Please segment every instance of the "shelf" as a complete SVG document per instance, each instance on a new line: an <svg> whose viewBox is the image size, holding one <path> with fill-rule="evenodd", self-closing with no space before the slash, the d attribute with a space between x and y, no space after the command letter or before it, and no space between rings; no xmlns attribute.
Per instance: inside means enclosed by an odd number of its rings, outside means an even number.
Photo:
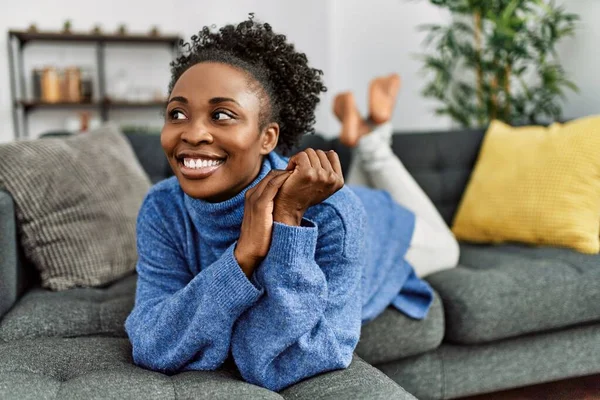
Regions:
<svg viewBox="0 0 600 400"><path fill-rule="evenodd" d="M138 102L134 102L123 100L111 100L107 99L103 102L109 107L122 108L132 108L155 107L164 107L166 104L166 100L162 101L152 101Z"/></svg>
<svg viewBox="0 0 600 400"><path fill-rule="evenodd" d="M113 43L158 44L166 44L175 45L179 43L180 37L175 35L155 36L140 34L128 34L124 35L114 34L92 34L84 33L36 32L10 30L9 36L17 38L23 44L32 41L45 41L50 42L55 41L78 42L86 42L90 43L97 42Z"/></svg>
<svg viewBox="0 0 600 400"><path fill-rule="evenodd" d="M17 105L22 106L25 112L28 112L34 109L60 109L87 108L92 108L104 106L115 108L140 108L163 107L166 105L165 101L154 101L136 102L121 100L113 100L105 99L104 101L86 102L82 103L72 102L66 102L50 103L38 101L18 101Z"/></svg>
<svg viewBox="0 0 600 400"><path fill-rule="evenodd" d="M35 101L18 101L17 104L22 106L26 112L36 108L45 109L55 109L78 108L88 108L100 106L100 102L88 102L84 103L68 102L49 103L45 102Z"/></svg>
<svg viewBox="0 0 600 400"><path fill-rule="evenodd" d="M66 33L56 31L8 30L8 66L10 82L13 124L16 139L27 138L29 134L28 120L31 113L37 110L57 111L62 110L89 110L98 113L102 121L109 121L111 111L115 110L160 109L165 107L166 101L129 101L121 99L111 99L107 98L106 51L110 44L126 46L146 46L159 45L168 47L173 57L180 55L179 44L181 40L179 35L155 35L142 33L132 34L80 32ZM100 99L83 103L68 102L48 103L35 100L18 100L26 97L26 76L30 73L24 70L23 58L27 44L32 42L51 43L67 46L85 44L96 48L95 56L98 85L94 87L94 93Z"/></svg>

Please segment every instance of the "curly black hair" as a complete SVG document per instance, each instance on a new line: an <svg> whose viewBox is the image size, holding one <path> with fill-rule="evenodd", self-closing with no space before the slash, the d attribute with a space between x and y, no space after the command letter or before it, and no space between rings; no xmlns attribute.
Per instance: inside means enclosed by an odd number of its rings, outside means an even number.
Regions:
<svg viewBox="0 0 600 400"><path fill-rule="evenodd" d="M196 35L191 36L191 42L180 41L180 46L184 49L183 54L170 63L172 76L168 91L170 95L176 82L187 69L201 62L221 62L243 70L247 73L261 86L261 110L259 118L259 131L271 122L277 122L281 128L277 148L282 154L287 155L299 142L304 133L314 133L315 109L320 100L319 95L327 90L322 81L323 71L309 67L306 55L295 50L294 44L286 42L286 35L274 33L269 23L260 23L254 20L252 12L248 19L236 25L228 24L216 31L206 26Z"/></svg>

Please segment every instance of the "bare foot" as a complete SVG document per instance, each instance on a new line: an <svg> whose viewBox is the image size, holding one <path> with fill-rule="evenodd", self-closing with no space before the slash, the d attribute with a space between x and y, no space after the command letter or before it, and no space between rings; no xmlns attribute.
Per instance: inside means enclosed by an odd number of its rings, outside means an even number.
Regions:
<svg viewBox="0 0 600 400"><path fill-rule="evenodd" d="M345 92L335 96L333 110L335 115L342 124L342 130L339 137L341 143L349 147L355 147L361 135L364 134L365 130L369 130L367 125L361 116L356 104L354 96L351 92Z"/></svg>
<svg viewBox="0 0 600 400"><path fill-rule="evenodd" d="M391 119L397 96L401 83L400 75L394 73L385 77L379 77L372 80L369 89L369 111L371 120L376 124L382 124L389 121Z"/></svg>

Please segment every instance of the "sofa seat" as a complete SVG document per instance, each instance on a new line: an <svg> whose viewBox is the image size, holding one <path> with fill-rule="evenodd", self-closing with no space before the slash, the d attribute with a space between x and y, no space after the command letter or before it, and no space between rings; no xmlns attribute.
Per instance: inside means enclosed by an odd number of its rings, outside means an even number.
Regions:
<svg viewBox="0 0 600 400"><path fill-rule="evenodd" d="M134 304L137 275L135 273L103 288L77 288L56 292L43 289L38 287L28 291L0 321L0 341L10 341L48 337L108 336L126 338L124 323ZM420 321L412 320L390 306L383 314L363 327L356 353L370 364L386 362L431 350L439 346L444 336L444 316L441 302L437 293L427 319Z"/></svg>
<svg viewBox="0 0 600 400"><path fill-rule="evenodd" d="M600 320L600 255L588 255L565 249L546 247L531 247L513 244L491 246L486 245L461 244L460 264L457 268L436 273L426 279L437 290L443 301L446 317L446 342L460 344L479 344L535 332L542 332Z"/></svg>
<svg viewBox="0 0 600 400"><path fill-rule="evenodd" d="M439 295L435 293L432 305L425 319L421 320L416 320L406 316L393 307L388 307L383 313L373 320L362 326L361 335L356 351L359 356L372 365L393 361L432 350L440 346L444 337L444 311Z"/></svg>
<svg viewBox="0 0 600 400"><path fill-rule="evenodd" d="M77 288L55 292L38 287L30 290L22 297L0 321L0 341L10 341L43 337L70 337L96 335L126 337L123 324L133 307L137 277L135 273L102 288Z"/></svg>
<svg viewBox="0 0 600 400"><path fill-rule="evenodd" d="M243 381L233 363L229 361L216 371L191 371L168 375L140 368L132 363L130 342L124 338L96 337L79 337L75 338L50 338L16 341L0 344L0 398L5 399L161 399L283 399L319 399L342 398L346 399L415 400L413 396L406 392L380 371L355 356L349 368L324 374L308 379L277 393Z"/></svg>

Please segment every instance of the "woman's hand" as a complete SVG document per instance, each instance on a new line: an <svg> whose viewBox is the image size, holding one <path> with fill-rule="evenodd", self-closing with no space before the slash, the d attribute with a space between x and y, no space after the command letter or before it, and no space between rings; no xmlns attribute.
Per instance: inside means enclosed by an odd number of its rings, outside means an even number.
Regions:
<svg viewBox="0 0 600 400"><path fill-rule="evenodd" d="M246 275L250 277L256 267L268 253L270 246L273 222L274 199L279 189L282 185L292 174L291 172L282 170L271 170L257 185L247 191L245 195L244 215L241 227L241 232L240 237L234 250L234 255L238 263Z"/></svg>
<svg viewBox="0 0 600 400"><path fill-rule="evenodd" d="M308 208L321 202L343 187L344 181L340 161L336 152L332 150L326 152L309 148L296 154L290 158L286 171L292 171L291 175L280 188L275 199L275 205L273 217L275 221L295 226L299 226L305 212Z"/></svg>

